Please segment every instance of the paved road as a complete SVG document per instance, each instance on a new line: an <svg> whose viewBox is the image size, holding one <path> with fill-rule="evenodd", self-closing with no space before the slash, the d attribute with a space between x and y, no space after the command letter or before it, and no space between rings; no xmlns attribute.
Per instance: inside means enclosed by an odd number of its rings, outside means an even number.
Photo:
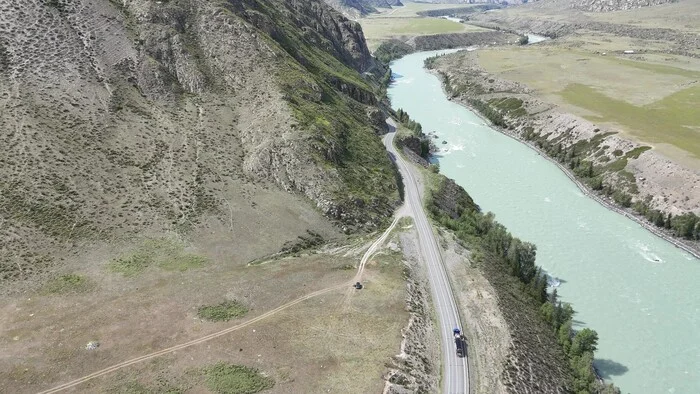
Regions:
<svg viewBox="0 0 700 394"><path fill-rule="evenodd" d="M418 234L420 250L427 268L434 306L438 315L438 322L441 335L441 343L443 359L442 393L447 394L470 394L467 357L461 358L456 355L456 347L452 331L455 326L461 327L458 311L445 270L438 244L431 225L426 216L420 196L413 165L406 162L394 147L393 140L395 133L391 132L384 137L384 143L398 167L403 178L405 186L405 202L409 212L413 217ZM395 127L393 122L387 121L391 128Z"/></svg>

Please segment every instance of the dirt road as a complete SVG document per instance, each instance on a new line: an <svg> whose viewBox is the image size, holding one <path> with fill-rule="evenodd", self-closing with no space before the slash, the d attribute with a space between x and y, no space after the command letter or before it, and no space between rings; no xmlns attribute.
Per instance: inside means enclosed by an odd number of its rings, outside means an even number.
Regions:
<svg viewBox="0 0 700 394"><path fill-rule="evenodd" d="M238 324L217 332L165 349L128 360L89 374L77 379L40 392L39 394L47 394L59 392L66 389L71 388L98 377L106 375L126 367L192 346L197 345L241 329L254 324L289 308L306 300L334 291L342 289L349 289L356 281L360 281L367 261L378 249L381 245L388 237L398 222L400 215L396 215L396 217L392 223L368 249L364 254L358 266L357 272L352 281L339 284L307 294L244 322Z"/></svg>

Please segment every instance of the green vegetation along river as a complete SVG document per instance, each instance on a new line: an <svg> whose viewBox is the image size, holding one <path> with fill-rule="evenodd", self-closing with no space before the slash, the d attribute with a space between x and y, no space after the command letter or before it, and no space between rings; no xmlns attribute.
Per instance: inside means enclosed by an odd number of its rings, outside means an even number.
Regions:
<svg viewBox="0 0 700 394"><path fill-rule="evenodd" d="M650 233L634 222L605 208L586 196L553 164L528 147L490 128L474 113L446 98L437 77L423 68L424 59L444 51L410 54L392 64L395 80L388 92L394 108L403 108L414 119L422 124L424 133L435 131L440 138L435 141L441 152L437 155L442 173L464 187L484 210L494 212L498 221L504 224L516 236L536 244L538 249L537 263L559 280L558 294L577 311L575 323L595 329L599 335L599 349L596 353L596 365L603 376L618 385L624 393L700 393L700 261Z"/></svg>

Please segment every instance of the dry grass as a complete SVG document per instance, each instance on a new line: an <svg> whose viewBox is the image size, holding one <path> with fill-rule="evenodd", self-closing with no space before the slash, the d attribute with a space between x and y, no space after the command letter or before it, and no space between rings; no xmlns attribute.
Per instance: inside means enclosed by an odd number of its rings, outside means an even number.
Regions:
<svg viewBox="0 0 700 394"><path fill-rule="evenodd" d="M345 267L357 265L361 250L343 258L344 248L333 254L322 253L285 258L254 266L235 264L228 260L215 260L200 269L184 271L147 270L135 277L125 278L120 275L90 279L96 281L99 292L8 298L2 308L3 320L0 328L3 353L8 356L0 361L0 391L18 393L35 392L73 379L116 363L223 329L231 323L202 321L197 316L198 306L219 303L222 298L241 300L249 309L247 316L253 317L312 291L350 281L356 272ZM368 262L362 291L342 290L305 301L247 329L134 366L78 386L78 392L177 392L190 389L201 390L207 385L200 370L219 361L256 368L277 382L271 392L324 392L328 389L360 393L381 391L386 362L398 351L401 338L400 332L407 320L401 258L394 252L380 254ZM98 350L85 350L86 343L95 340L101 342Z"/></svg>

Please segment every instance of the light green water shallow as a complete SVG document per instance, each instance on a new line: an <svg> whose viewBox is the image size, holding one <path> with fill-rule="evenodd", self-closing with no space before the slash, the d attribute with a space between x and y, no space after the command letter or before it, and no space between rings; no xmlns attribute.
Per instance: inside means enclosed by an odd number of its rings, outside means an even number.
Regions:
<svg viewBox="0 0 700 394"><path fill-rule="evenodd" d="M447 100L436 77L423 69L423 59L443 51L412 54L393 63L396 82L388 89L393 107L405 109L412 118L422 123L424 132L436 131L440 138L436 141L439 148L448 150L438 156L441 172L465 188L485 211L494 211L498 220L517 236L538 246L538 263L553 276L562 279L558 293L575 307L577 323L596 329L600 337L596 363L604 376L619 385L624 393L700 393L700 261L650 233L634 222L608 210L586 196L554 165L526 146L484 125L483 121L467 109Z"/></svg>

